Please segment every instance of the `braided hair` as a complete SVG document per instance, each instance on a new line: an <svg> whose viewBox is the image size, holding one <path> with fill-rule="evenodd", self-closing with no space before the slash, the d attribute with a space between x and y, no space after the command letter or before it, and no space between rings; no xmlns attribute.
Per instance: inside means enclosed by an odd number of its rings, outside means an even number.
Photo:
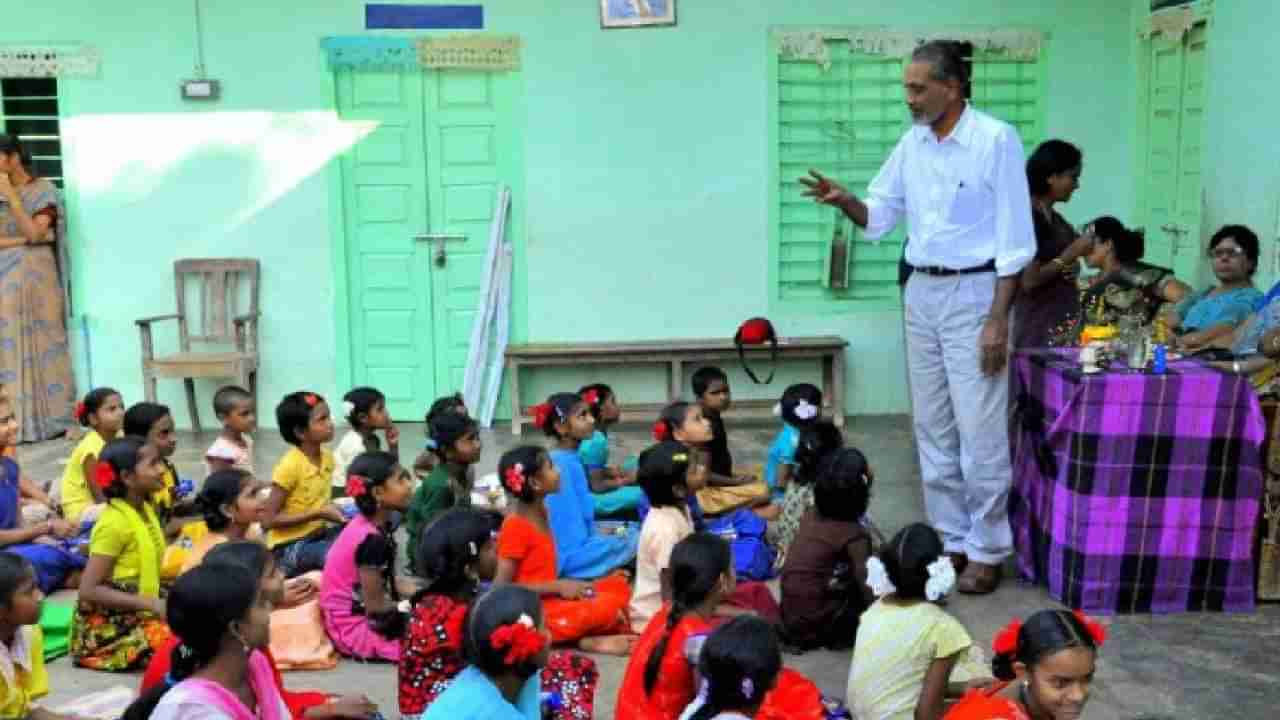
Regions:
<svg viewBox="0 0 1280 720"><path fill-rule="evenodd" d="M672 600L664 632L646 661L643 680L646 694L651 693L657 681L663 659L666 653L671 634L685 615L702 605L718 588L721 577L730 572L732 567L732 555L729 543L719 536L709 533L695 533L677 543L671 553L670 561Z"/></svg>
<svg viewBox="0 0 1280 720"><path fill-rule="evenodd" d="M542 448L534 446L521 446L508 451L501 456L498 468L499 479L506 491L513 497L522 502L533 502L536 498L532 481L544 466L551 463L548 453Z"/></svg>
<svg viewBox="0 0 1280 720"><path fill-rule="evenodd" d="M898 598L924 600L926 596L926 585L929 579L928 566L944 554L944 546L936 530L924 523L913 523L900 530L881 551L878 556L885 567L887 576L895 588L895 594Z"/></svg>

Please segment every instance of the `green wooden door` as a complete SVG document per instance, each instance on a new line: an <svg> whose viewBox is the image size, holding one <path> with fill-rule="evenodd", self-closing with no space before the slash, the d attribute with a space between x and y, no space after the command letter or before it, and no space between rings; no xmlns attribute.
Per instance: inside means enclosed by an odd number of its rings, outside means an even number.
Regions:
<svg viewBox="0 0 1280 720"><path fill-rule="evenodd" d="M435 312L435 375L437 386L447 393L462 389L473 320L476 314L492 218L500 186L514 184L517 170L510 109L513 74L463 71L432 72L425 75L425 111L430 228L434 235L432 299ZM514 237L514 229L508 228L508 237Z"/></svg>
<svg viewBox="0 0 1280 720"><path fill-rule="evenodd" d="M1201 180L1206 34L1202 23L1181 40L1156 36L1150 40L1146 112L1145 171L1143 175L1141 223L1146 229L1146 262L1174 269L1177 275L1195 286L1199 285L1204 244L1201 225L1202 205Z"/></svg>
<svg viewBox="0 0 1280 720"><path fill-rule="evenodd" d="M343 70L336 73L338 113L344 121L372 124L373 128L341 159L350 358L353 384L375 386L386 394L391 415L395 420L419 420L434 397L461 389L472 320L475 314L492 212L499 185L516 183L510 103L511 75L476 72L396 72Z"/></svg>
<svg viewBox="0 0 1280 720"><path fill-rule="evenodd" d="M427 401L436 394L431 283L430 247L415 238L429 229L423 114L423 81L420 73L345 71L336 73L338 110L343 121L373 124L373 129L342 157L343 210L347 249L348 309L353 384L372 385L386 394L391 415L397 419L420 419Z"/></svg>

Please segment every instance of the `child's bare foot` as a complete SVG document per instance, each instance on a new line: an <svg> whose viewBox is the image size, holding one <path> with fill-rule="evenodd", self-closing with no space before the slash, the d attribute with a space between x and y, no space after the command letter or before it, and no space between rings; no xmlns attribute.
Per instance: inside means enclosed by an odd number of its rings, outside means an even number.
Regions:
<svg viewBox="0 0 1280 720"><path fill-rule="evenodd" d="M585 652L621 656L626 656L631 653L638 639L636 635L613 635L583 638L579 642L579 649Z"/></svg>

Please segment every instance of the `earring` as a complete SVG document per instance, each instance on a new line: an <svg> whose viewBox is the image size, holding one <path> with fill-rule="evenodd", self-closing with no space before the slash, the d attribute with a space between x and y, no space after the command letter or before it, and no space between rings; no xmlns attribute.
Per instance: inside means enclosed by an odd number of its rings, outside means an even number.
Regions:
<svg viewBox="0 0 1280 720"><path fill-rule="evenodd" d="M241 634L233 627L229 627L228 630L233 637L242 644L246 656L252 652L252 647L246 642Z"/></svg>

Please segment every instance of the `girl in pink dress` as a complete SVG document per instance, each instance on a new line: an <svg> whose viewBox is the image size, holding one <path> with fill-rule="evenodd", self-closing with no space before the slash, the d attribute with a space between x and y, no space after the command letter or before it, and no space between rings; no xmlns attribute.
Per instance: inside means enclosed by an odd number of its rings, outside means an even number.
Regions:
<svg viewBox="0 0 1280 720"><path fill-rule="evenodd" d="M390 519L391 513L406 511L413 491L408 472L399 464L396 456L385 452L369 452L358 456L347 469L346 495L354 499L360 514L350 521L329 550L323 574L319 599L326 630L338 651L353 658L399 662L406 617L398 608L400 598L393 567L397 556Z"/></svg>

